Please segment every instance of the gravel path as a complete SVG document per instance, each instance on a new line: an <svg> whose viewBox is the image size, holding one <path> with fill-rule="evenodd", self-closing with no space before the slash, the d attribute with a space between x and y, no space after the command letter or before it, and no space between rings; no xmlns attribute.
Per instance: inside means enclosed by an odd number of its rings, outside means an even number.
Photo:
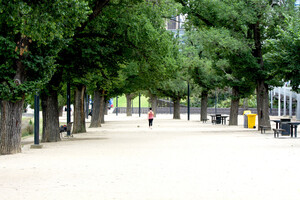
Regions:
<svg viewBox="0 0 300 200"><path fill-rule="evenodd" d="M103 200L298 200L300 196L300 175L299 171L300 157L300 140L287 137L274 139L272 133L262 134L257 130L245 129L241 126L235 127L198 122L198 116L192 116L191 121L186 121L186 116L182 115L182 120L173 120L167 115L159 115L154 121L154 126L152 130L147 127L147 121L144 115L140 118L136 116L128 118L123 115L116 116L111 114L106 117L107 122L100 128L89 128L87 133L74 135L74 138L66 138L56 143L43 143L43 149L29 149L28 141L32 139L26 139L23 153L9 156L0 156L0 200L35 200L39 199L48 200L72 199ZM239 118L241 125L243 119Z"/></svg>

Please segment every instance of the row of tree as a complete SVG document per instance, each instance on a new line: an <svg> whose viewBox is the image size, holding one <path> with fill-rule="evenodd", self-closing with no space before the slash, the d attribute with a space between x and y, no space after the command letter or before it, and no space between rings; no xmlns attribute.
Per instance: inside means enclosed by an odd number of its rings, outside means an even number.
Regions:
<svg viewBox="0 0 300 200"><path fill-rule="evenodd" d="M103 121L104 109L106 100L114 96L124 93L134 93L137 89L142 90L153 88L160 82L170 78L169 74L175 70L174 64L176 43L173 36L165 30L165 18L170 18L177 14L179 4L167 0L157 1L129 0L66 0L36 1L19 0L15 1L1 1L0 6L0 38L1 48L0 79L1 109L0 154L11 154L21 152L21 134L22 112L25 98L31 94L39 93L41 97L41 103L43 115L43 125L42 142L54 142L60 140L59 129L59 111L58 98L67 82L71 84L74 92L74 122L73 133L86 132L84 112L84 94L88 93L93 95L94 106L91 127L99 127Z"/></svg>
<svg viewBox="0 0 300 200"><path fill-rule="evenodd" d="M242 1L222 0L218 1L202 0L176 0L183 5L183 12L187 14L188 22L186 27L189 31L188 39L187 43L190 47L187 52L188 67L191 67L193 79L202 88L202 101L205 103L207 94L214 88L230 87L232 91L230 118L230 125L237 125L238 105L240 98L246 97L256 90L257 101L258 127L262 125L270 127L269 114L269 104L268 91L274 86L282 85L282 81L289 81L295 91L299 92L299 80L300 74L299 57L300 53L299 44L299 8L295 7L295 1L253 0ZM205 107L206 103L202 104L202 113L205 117Z"/></svg>
<svg viewBox="0 0 300 200"><path fill-rule="evenodd" d="M293 5L293 1L287 1L276 4L272 1L256 0L241 1L177 0L137 0L63 0L37 1L17 0L17 1L0 1L0 91L1 107L0 154L11 154L21 152L21 132L22 110L25 98L31 94L40 93L42 102L43 120L42 142L55 142L61 140L59 132L59 96L63 93L66 83L72 84L74 98L74 116L73 133L86 132L84 109L84 94L92 94L94 103L90 127L100 127L104 120L105 102L112 97L126 94L129 109L131 100L140 91L145 91L150 98L155 113L157 97L171 97L174 103L174 119L180 118L180 101L187 96L187 83L198 89L201 100L201 118L207 118L207 97L215 88L232 87L232 100L230 125L237 125L237 112L239 99L251 94L256 88L259 120L259 125L269 125L268 102L268 89L284 80L291 80L294 90L299 91L299 14ZM186 33L183 38L176 37L165 29L166 21L182 12L187 15Z"/></svg>

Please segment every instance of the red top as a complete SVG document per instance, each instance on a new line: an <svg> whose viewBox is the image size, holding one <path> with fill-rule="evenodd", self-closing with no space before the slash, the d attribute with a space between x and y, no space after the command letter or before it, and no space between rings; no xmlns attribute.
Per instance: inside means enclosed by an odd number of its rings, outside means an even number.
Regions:
<svg viewBox="0 0 300 200"><path fill-rule="evenodd" d="M148 112L148 119L153 119L154 118L154 114L152 110Z"/></svg>

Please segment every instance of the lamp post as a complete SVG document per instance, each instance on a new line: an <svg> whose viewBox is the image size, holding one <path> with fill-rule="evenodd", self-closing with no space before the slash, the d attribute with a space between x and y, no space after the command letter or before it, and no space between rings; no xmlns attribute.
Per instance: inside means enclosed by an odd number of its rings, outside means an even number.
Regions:
<svg viewBox="0 0 300 200"><path fill-rule="evenodd" d="M118 95L116 98L116 116L118 116Z"/></svg>
<svg viewBox="0 0 300 200"><path fill-rule="evenodd" d="M71 113L70 102L70 84L68 81L67 86L67 126L69 125L71 117ZM67 131L67 136L68 136L72 135L70 134L70 130Z"/></svg>
<svg viewBox="0 0 300 200"><path fill-rule="evenodd" d="M42 145L39 144L39 94L37 91L36 94L34 97L34 145L31 145L31 148L37 149L42 148Z"/></svg>
<svg viewBox="0 0 300 200"><path fill-rule="evenodd" d="M139 117L141 117L141 94L139 92Z"/></svg>
<svg viewBox="0 0 300 200"><path fill-rule="evenodd" d="M171 102L171 98L167 98L169 99L169 106L170 114L172 114Z"/></svg>
<svg viewBox="0 0 300 200"><path fill-rule="evenodd" d="M86 94L86 119L88 119L89 109L89 96L90 95Z"/></svg>
<svg viewBox="0 0 300 200"><path fill-rule="evenodd" d="M190 86L188 81L188 100L187 104L188 108L187 107L188 114L187 112L188 116L188 120L190 120Z"/></svg>
<svg viewBox="0 0 300 200"><path fill-rule="evenodd" d="M37 93L34 97L34 102L35 106L34 111L34 143L35 145L39 145L39 94Z"/></svg>
<svg viewBox="0 0 300 200"><path fill-rule="evenodd" d="M215 91L215 114L217 114L217 91Z"/></svg>

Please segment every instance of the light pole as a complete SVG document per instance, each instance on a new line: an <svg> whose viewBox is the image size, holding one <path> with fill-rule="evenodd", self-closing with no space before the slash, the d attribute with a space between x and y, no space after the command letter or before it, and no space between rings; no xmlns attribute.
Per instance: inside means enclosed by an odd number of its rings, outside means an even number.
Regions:
<svg viewBox="0 0 300 200"><path fill-rule="evenodd" d="M187 104L188 108L187 107L188 114L187 112L188 116L188 120L190 120L190 86L188 81L188 100Z"/></svg>
<svg viewBox="0 0 300 200"><path fill-rule="evenodd" d="M171 102L171 98L167 98L169 99L169 106L170 114L172 114Z"/></svg>
<svg viewBox="0 0 300 200"><path fill-rule="evenodd" d="M37 91L36 94L34 97L34 145L31 145L31 148L33 148L37 149L42 148L42 145L39 144L39 94Z"/></svg>
<svg viewBox="0 0 300 200"><path fill-rule="evenodd" d="M215 114L217 114L217 89L215 92Z"/></svg>
<svg viewBox="0 0 300 200"><path fill-rule="evenodd" d="M67 126L69 126L70 121L71 117L71 113L70 102L70 84L68 81L67 86ZM70 131L68 128L67 132L67 136L68 136L72 135L70 133Z"/></svg>
<svg viewBox="0 0 300 200"><path fill-rule="evenodd" d="M141 117L141 94L139 92L139 117Z"/></svg>
<svg viewBox="0 0 300 200"><path fill-rule="evenodd" d="M116 116L118 116L118 95L116 98Z"/></svg>
<svg viewBox="0 0 300 200"><path fill-rule="evenodd" d="M86 119L88 119L89 109L89 96L90 95L86 94Z"/></svg>

